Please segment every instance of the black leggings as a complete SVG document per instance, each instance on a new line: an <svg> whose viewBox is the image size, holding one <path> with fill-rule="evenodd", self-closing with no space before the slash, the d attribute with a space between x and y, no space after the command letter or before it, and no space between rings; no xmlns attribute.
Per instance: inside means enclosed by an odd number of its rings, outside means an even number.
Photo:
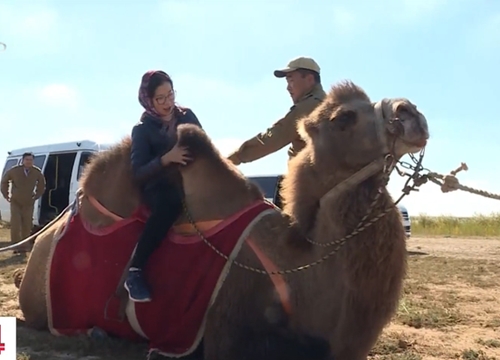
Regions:
<svg viewBox="0 0 500 360"><path fill-rule="evenodd" d="M144 203L150 208L151 213L145 224L145 228L139 238L137 245L130 267L143 269L149 257L159 245L182 212L182 195L177 187L165 181L147 189L143 194Z"/></svg>

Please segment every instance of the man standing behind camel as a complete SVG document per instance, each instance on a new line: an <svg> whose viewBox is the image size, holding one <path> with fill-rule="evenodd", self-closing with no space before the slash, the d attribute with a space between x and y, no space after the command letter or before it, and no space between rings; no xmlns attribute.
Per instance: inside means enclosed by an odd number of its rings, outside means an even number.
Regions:
<svg viewBox="0 0 500 360"><path fill-rule="evenodd" d="M300 137L296 128L298 119L311 113L322 101L326 96L321 84L320 73L320 68L316 61L308 57L299 57L290 61L286 68L274 71L274 75L278 78L285 78L288 84L287 89L292 99L294 104L285 116L270 127L266 132L259 134L243 143L240 147L227 158L236 165L251 162L275 152L287 145L291 144L288 153L289 159L293 157L301 150L305 147L305 143Z"/></svg>
<svg viewBox="0 0 500 360"><path fill-rule="evenodd" d="M34 202L43 195L45 188L45 178L40 168L33 165L34 157L32 153L28 152L23 154L21 165L15 166L6 171L1 181L1 192L3 196L10 204L11 218L10 222L11 232L11 243L16 243L26 238L30 235L33 224L33 220ZM9 197L9 181L11 184L11 194Z"/></svg>

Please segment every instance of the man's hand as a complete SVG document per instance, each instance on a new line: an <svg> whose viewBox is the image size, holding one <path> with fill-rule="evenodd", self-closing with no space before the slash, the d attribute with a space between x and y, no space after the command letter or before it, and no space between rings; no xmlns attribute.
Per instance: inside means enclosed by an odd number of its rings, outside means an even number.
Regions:
<svg viewBox="0 0 500 360"><path fill-rule="evenodd" d="M241 164L241 160L239 158L237 152L235 152L229 156L228 157L227 159L230 161L235 165L239 165Z"/></svg>
<svg viewBox="0 0 500 360"><path fill-rule="evenodd" d="M6 201L10 203L11 202L11 198L9 197L4 197Z"/></svg>

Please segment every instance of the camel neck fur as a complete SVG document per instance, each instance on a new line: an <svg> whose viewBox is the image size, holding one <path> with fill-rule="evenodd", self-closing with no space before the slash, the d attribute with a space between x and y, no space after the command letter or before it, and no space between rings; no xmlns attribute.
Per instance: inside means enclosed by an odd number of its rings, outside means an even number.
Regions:
<svg viewBox="0 0 500 360"><path fill-rule="evenodd" d="M339 223L343 224L344 233L338 235L345 236L357 227L361 219L370 212L370 218L382 211L393 201L383 185L379 174L373 176L332 198L327 198L318 210L317 219L317 224L321 225L321 223L326 221ZM381 192L379 199L374 209L369 209L379 190Z"/></svg>
<svg viewBox="0 0 500 360"><path fill-rule="evenodd" d="M322 159L311 152L304 151L295 158L290 167L290 171L283 181L284 212L291 216L298 224L303 233L309 236L313 236L317 229L327 225L333 221L341 221L348 220L348 228L350 223L358 221L365 215L372 200L380 186L380 174L374 175L331 200L325 202L320 208L320 202L323 196L340 183L360 170L364 165L355 168L346 166L340 158L331 157ZM314 237L316 242L328 242L332 239L318 237ZM321 219L328 223L323 225ZM340 230L346 226L338 226ZM357 223L352 226L356 227Z"/></svg>

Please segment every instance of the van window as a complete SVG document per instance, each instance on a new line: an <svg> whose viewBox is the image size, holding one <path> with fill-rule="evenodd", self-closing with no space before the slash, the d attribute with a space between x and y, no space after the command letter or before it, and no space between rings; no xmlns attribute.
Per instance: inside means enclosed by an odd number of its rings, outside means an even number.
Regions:
<svg viewBox="0 0 500 360"><path fill-rule="evenodd" d="M94 154L91 152L83 152L80 157L79 165L78 170L77 179L78 181L83 171L85 166L90 161L90 157Z"/></svg>
<svg viewBox="0 0 500 360"><path fill-rule="evenodd" d="M264 193L265 197L273 199L274 198L278 180L278 176L260 176L258 177L249 177L249 179L253 182L257 184Z"/></svg>
<svg viewBox="0 0 500 360"><path fill-rule="evenodd" d="M10 159L8 160L7 160L4 168L2 173L2 177L4 175L6 171L13 167L17 165L19 161L19 159Z"/></svg>
<svg viewBox="0 0 500 360"><path fill-rule="evenodd" d="M46 156L47 155L38 155L34 157L34 166L36 166L41 169L43 169L43 166L45 162Z"/></svg>

